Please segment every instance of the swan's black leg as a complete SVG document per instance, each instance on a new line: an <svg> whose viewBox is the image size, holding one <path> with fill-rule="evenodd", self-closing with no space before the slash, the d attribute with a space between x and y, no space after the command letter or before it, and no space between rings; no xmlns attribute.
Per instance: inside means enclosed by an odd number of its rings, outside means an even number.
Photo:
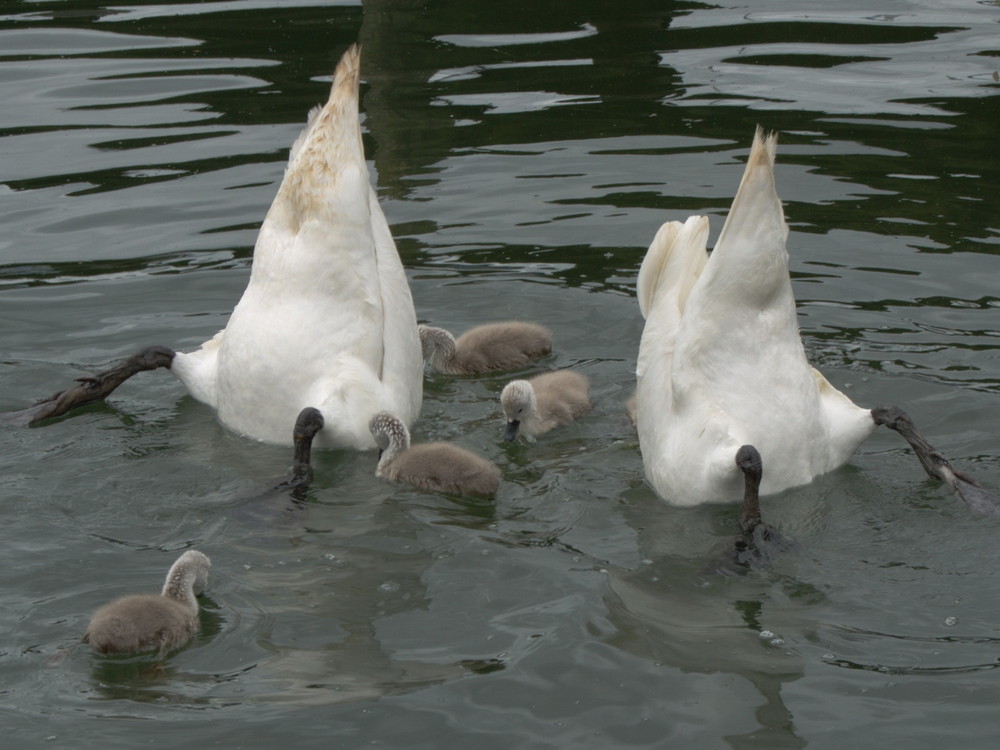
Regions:
<svg viewBox="0 0 1000 750"><path fill-rule="evenodd" d="M280 486L284 488L290 488L293 494L298 497L304 494L312 480L313 476L311 464L311 449L314 436L324 427L324 419L319 410L311 407L306 407L298 415L293 432L294 450L294 460L291 478Z"/></svg>
<svg viewBox="0 0 1000 750"><path fill-rule="evenodd" d="M751 567L766 565L776 553L794 548L793 544L783 536L774 528L762 520L759 499L759 490L762 477L762 459L757 449L752 445L744 445L739 448L736 455L736 463L744 476L744 495L740 518L740 533L736 537L728 556L730 565L719 568L719 572L730 573ZM737 567L732 566L733 561Z"/></svg>
<svg viewBox="0 0 1000 750"><path fill-rule="evenodd" d="M894 406L882 406L872 409L872 417L876 425L883 425L899 433L909 444L928 475L945 483L975 512L983 514L1000 514L1000 496L984 487L967 474L953 468L948 460L927 441L904 411Z"/></svg>
<svg viewBox="0 0 1000 750"><path fill-rule="evenodd" d="M736 464L744 475L744 495L740 521L741 529L744 534L751 534L756 527L762 523L761 518L759 500L759 488L762 476L762 459L756 448L751 445L743 445L736 453Z"/></svg>
<svg viewBox="0 0 1000 750"><path fill-rule="evenodd" d="M744 495L740 518L741 533L736 537L732 550L733 560L737 566L745 568L766 559L766 553L761 550L760 543L766 540L766 534L769 528L762 522L759 501L759 488L762 475L762 459L756 448L751 445L743 445L737 450L736 463L744 476Z"/></svg>
<svg viewBox="0 0 1000 750"><path fill-rule="evenodd" d="M151 346L129 357L107 370L92 376L87 376L76 379L78 384L41 401L26 409L20 411L0 413L0 422L17 426L28 426L45 419L61 416L76 407L103 400L126 380L138 372L157 369L162 367L169 368L175 355L173 350L160 346Z"/></svg>

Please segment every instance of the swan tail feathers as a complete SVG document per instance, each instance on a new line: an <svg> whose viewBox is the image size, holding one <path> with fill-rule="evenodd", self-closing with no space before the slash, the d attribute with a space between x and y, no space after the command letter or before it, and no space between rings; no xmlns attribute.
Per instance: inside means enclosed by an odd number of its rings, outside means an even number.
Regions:
<svg viewBox="0 0 1000 750"><path fill-rule="evenodd" d="M725 223L715 247L715 254L720 256L735 255L749 260L751 256L762 257L761 248L771 250L763 256L778 258L782 264L787 262L785 243L788 233L781 202L776 189L774 174L777 133L765 134L762 128L758 127L742 178Z"/></svg>
<svg viewBox="0 0 1000 750"><path fill-rule="evenodd" d="M637 294L640 310L643 317L647 319L661 276L677 236L680 223L675 221L671 221L663 224L659 229L649 247L641 265L637 280Z"/></svg>
<svg viewBox="0 0 1000 750"><path fill-rule="evenodd" d="M358 93L360 66L360 48L353 44L344 54L335 71L328 101L320 108L311 112L307 125L292 145L287 170L268 218L295 235L308 220L325 217L329 220L352 212L362 200L367 200L368 171L365 161L358 114Z"/></svg>

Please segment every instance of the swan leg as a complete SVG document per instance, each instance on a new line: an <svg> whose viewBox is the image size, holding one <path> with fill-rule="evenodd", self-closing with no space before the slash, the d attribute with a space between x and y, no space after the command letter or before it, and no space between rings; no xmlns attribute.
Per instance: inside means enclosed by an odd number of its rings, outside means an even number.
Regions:
<svg viewBox="0 0 1000 750"><path fill-rule="evenodd" d="M324 418L318 409L311 407L306 407L298 415L293 432L294 454L294 460L291 478L282 486L291 488L294 494L299 495L305 492L312 480L313 476L311 464L311 449L314 436L324 427Z"/></svg>
<svg viewBox="0 0 1000 750"><path fill-rule="evenodd" d="M736 463L744 476L744 495L740 521L741 529L744 535L752 535L753 530L762 523L759 502L759 488L762 477L762 459L757 449L752 445L743 445L738 450L736 456Z"/></svg>
<svg viewBox="0 0 1000 750"><path fill-rule="evenodd" d="M727 557L726 563L718 568L718 572L729 575L744 571L748 568L766 565L777 552L794 548L794 545L768 524L762 521L759 500L759 489L762 476L762 460L759 452L752 444L739 447L735 459L737 466L744 475L744 495L740 521L740 532L736 537Z"/></svg>
<svg viewBox="0 0 1000 750"><path fill-rule="evenodd" d="M132 355L109 369L92 376L87 376L76 379L78 384L66 390L58 392L24 410L0 413L0 423L10 424L16 426L29 426L43 420L60 416L77 407L102 400L112 393L118 386L138 372L158 369L162 367L170 368L175 354L173 350L160 346L152 346Z"/></svg>
<svg viewBox="0 0 1000 750"><path fill-rule="evenodd" d="M900 408L893 406L881 406L872 409L872 417L876 425L883 425L899 433L912 448L925 472L932 478L944 482L961 498L972 511L982 514L1000 514L1000 496L985 488L970 476L952 467L949 461L936 449L932 446L915 426L911 418Z"/></svg>

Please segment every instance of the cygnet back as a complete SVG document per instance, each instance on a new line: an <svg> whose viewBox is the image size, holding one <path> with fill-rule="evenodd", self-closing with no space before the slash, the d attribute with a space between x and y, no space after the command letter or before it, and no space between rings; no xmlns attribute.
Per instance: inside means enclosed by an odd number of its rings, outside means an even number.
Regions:
<svg viewBox="0 0 1000 750"><path fill-rule="evenodd" d="M392 480L411 484L430 491L484 497L492 496L498 491L501 474L499 468L489 461L459 446L445 442L430 443L414 445L396 457L389 466L383 469L383 474Z"/></svg>

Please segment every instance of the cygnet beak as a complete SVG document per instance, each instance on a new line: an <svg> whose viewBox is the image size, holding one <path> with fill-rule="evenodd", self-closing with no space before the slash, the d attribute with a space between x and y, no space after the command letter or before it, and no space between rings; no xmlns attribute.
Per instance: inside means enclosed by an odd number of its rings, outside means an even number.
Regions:
<svg viewBox="0 0 1000 750"><path fill-rule="evenodd" d="M510 442L516 439L520 424L520 420L509 420L504 436L504 441Z"/></svg>

